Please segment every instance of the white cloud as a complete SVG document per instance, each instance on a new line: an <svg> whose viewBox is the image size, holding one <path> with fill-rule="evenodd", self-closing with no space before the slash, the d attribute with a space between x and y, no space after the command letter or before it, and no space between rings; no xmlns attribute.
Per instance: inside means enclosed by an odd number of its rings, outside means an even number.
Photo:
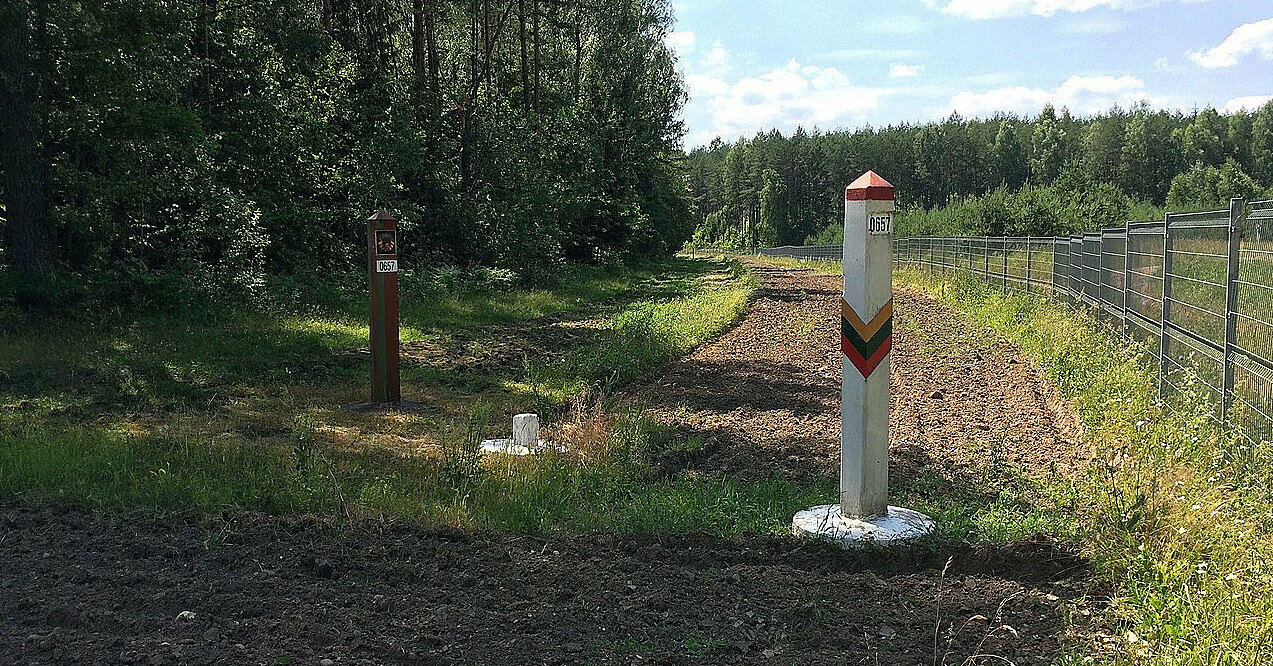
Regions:
<svg viewBox="0 0 1273 666"><path fill-rule="evenodd" d="M889 77L893 79L912 77L918 76L925 68L921 65L910 65L899 63L894 63L890 66L889 73Z"/></svg>
<svg viewBox="0 0 1273 666"><path fill-rule="evenodd" d="M1273 18L1240 25L1220 44L1203 52L1193 52L1188 55L1196 63L1207 68L1230 67L1236 65L1241 57L1255 53L1266 59L1273 60Z"/></svg>
<svg viewBox="0 0 1273 666"><path fill-rule="evenodd" d="M1273 95L1255 95L1251 96L1245 96L1232 99L1225 103L1220 110L1223 113L1234 113L1244 110L1253 112L1258 110L1264 106L1268 102L1273 101Z"/></svg>
<svg viewBox="0 0 1273 666"><path fill-rule="evenodd" d="M689 138L691 145L717 136L732 137L748 135L773 127L791 133L797 126L831 128L865 121L867 113L877 107L881 96L889 91L855 85L837 68L805 65L793 60L783 66L757 76L746 76L732 81L719 74L686 76L693 102L706 110L712 127Z"/></svg>
<svg viewBox="0 0 1273 666"><path fill-rule="evenodd" d="M665 38L665 44L682 58L693 51L696 41L696 36L694 32L688 31L677 31L669 32Z"/></svg>
<svg viewBox="0 0 1273 666"><path fill-rule="evenodd" d="M701 66L709 70L719 72L728 72L731 68L731 54L718 39L700 62Z"/></svg>
<svg viewBox="0 0 1273 666"><path fill-rule="evenodd" d="M1164 3L1172 0L948 0L944 2L937 2L926 0L925 4L938 9L947 14L972 19L991 19L1011 16L1034 15L1049 17L1059 12L1078 13L1098 8L1104 8L1130 10ZM1182 0L1186 2L1197 2L1206 0Z"/></svg>
<svg viewBox="0 0 1273 666"><path fill-rule="evenodd" d="M999 111L1010 112L1033 113L1050 103L1059 110L1065 108L1078 115L1089 115L1106 111L1114 105L1128 108L1143 100L1155 106L1166 106L1166 100L1149 95L1142 80L1132 76L1076 76L1069 78L1053 91L1021 86L1003 87L980 93L961 92L952 97L948 108L942 115L955 111L966 116L987 116Z"/></svg>

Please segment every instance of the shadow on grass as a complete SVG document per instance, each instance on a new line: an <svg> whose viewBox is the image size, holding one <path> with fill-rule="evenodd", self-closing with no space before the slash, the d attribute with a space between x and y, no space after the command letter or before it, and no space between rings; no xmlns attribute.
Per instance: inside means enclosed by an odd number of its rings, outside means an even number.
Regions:
<svg viewBox="0 0 1273 666"><path fill-rule="evenodd" d="M230 390L277 388L278 392L297 385L349 385L361 381L369 360L353 351L367 344L365 288L350 286L356 275L342 284L282 285L267 299L272 304L242 305L209 302L160 312L113 313L106 323L59 319L37 321L0 340L0 401L8 412L65 413L77 418L112 412L180 410L213 406ZM461 293L419 288L414 299L403 294L403 340L435 338L447 345L457 334L473 342L492 335L491 326L547 316L562 320L640 300L673 298L690 292L721 269L720 263L706 260L671 259L634 270L573 269L550 288L500 289L481 284ZM515 366L512 372L456 372L452 369L416 372L415 380L462 386L495 386L525 369Z"/></svg>
<svg viewBox="0 0 1273 666"><path fill-rule="evenodd" d="M298 319L273 317L265 313L219 309L180 316L143 316L107 327L70 323L53 330L34 332L0 341L0 398L9 403L41 402L52 411L69 411L84 415L113 410L164 410L207 405L225 385L312 384L355 372L357 366L332 354L331 346L353 342L352 334L344 330L305 325Z"/></svg>

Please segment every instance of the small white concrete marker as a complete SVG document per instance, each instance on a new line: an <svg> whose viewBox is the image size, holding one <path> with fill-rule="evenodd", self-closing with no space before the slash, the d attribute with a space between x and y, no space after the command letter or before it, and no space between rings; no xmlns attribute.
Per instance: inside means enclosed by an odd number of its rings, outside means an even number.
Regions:
<svg viewBox="0 0 1273 666"><path fill-rule="evenodd" d="M793 519L793 531L800 533L846 542L863 541L894 541L914 538L932 530L933 522L922 514L888 505L888 472L890 365L892 338L892 248L894 187L874 172L867 172L846 188L843 257L843 287L840 324L842 361L840 504L815 507L797 514Z"/></svg>
<svg viewBox="0 0 1273 666"><path fill-rule="evenodd" d="M513 445L535 450L539 445L539 419L537 414L520 414L513 417Z"/></svg>
<svg viewBox="0 0 1273 666"><path fill-rule="evenodd" d="M550 449L558 451L563 450L549 441L539 439L539 419L536 413L515 415L513 419L513 439L496 439L483 441L480 447L483 452L519 456L532 455Z"/></svg>

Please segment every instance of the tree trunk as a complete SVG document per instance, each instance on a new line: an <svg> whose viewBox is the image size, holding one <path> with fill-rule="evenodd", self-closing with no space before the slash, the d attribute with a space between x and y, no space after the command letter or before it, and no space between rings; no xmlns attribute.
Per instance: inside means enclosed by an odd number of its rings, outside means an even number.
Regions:
<svg viewBox="0 0 1273 666"><path fill-rule="evenodd" d="M527 33L527 28L525 0L518 0L519 33L520 55L520 72L522 85L523 112L530 113L530 94L528 64Z"/></svg>
<svg viewBox="0 0 1273 666"><path fill-rule="evenodd" d="M490 70L490 55L493 40L491 32L490 11L490 0L482 0L482 52L487 55L483 61L483 79L486 85L486 91L488 96L493 95Z"/></svg>
<svg viewBox="0 0 1273 666"><path fill-rule="evenodd" d="M216 0L201 0L200 29L198 52L202 60L201 65L199 95L199 104L205 113L210 113L212 108L212 85L211 34L212 24L218 11Z"/></svg>
<svg viewBox="0 0 1273 666"><path fill-rule="evenodd" d="M332 0L323 0L322 27L323 31L329 35L332 30L332 17L333 13L332 4Z"/></svg>
<svg viewBox="0 0 1273 666"><path fill-rule="evenodd" d="M43 131L36 114L37 82L32 72L28 18L29 4L24 0L0 0L0 168L3 172L4 203L8 234L9 261L18 278L18 302L25 307L35 305L53 269L54 251L47 200L47 164L42 153L41 139Z"/></svg>
<svg viewBox="0 0 1273 666"><path fill-rule="evenodd" d="M461 135L460 161L461 177L461 192L471 192L473 185L471 132L470 117L467 109L460 109Z"/></svg>
<svg viewBox="0 0 1273 666"><path fill-rule="evenodd" d="M440 78L440 61L437 42L435 16L434 0L429 0L429 6L425 13L426 35L426 42L430 91L436 100L439 94Z"/></svg>
<svg viewBox="0 0 1273 666"><path fill-rule="evenodd" d="M532 9L533 9L534 75L534 96L533 105L537 114L541 111L541 43L539 0L533 0Z"/></svg>
<svg viewBox="0 0 1273 666"><path fill-rule="evenodd" d="M574 37L575 57L573 77L573 97L575 101L579 101L581 94L581 75L583 54L582 39L582 33L583 13L579 11L578 1L576 0L575 5L575 26Z"/></svg>
<svg viewBox="0 0 1273 666"><path fill-rule="evenodd" d="M417 91L424 89L426 78L425 31L424 0L413 0L412 27L412 66L415 87Z"/></svg>

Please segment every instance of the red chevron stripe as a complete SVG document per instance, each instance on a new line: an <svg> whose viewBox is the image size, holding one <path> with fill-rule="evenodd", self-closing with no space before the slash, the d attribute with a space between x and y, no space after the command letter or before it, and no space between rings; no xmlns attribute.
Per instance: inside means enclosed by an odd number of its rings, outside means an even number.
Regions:
<svg viewBox="0 0 1273 666"><path fill-rule="evenodd" d="M891 334L880 347L869 359L864 357L852 346L847 338L841 335L841 351L853 364L857 368L864 378L868 378L891 351Z"/></svg>

